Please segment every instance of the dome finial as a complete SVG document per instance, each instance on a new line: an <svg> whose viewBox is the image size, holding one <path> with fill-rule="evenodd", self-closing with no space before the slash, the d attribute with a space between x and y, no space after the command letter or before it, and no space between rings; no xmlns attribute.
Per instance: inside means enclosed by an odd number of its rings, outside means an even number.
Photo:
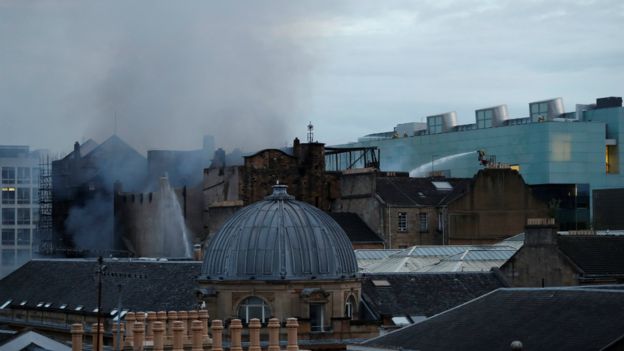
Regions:
<svg viewBox="0 0 624 351"><path fill-rule="evenodd" d="M279 180L278 182L277 180L276 185L272 186L273 190L272 194L266 197L266 199L271 200L294 200L294 196L289 195L287 192L288 185L279 184Z"/></svg>

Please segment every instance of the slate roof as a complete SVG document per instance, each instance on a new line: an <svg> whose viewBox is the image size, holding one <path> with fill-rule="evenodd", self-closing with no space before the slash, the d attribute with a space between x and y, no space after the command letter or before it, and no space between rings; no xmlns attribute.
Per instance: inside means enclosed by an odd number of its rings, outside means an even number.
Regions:
<svg viewBox="0 0 624 351"><path fill-rule="evenodd" d="M328 215L334 219L346 233L352 243L383 243L383 239L382 239L366 225L366 224L356 213L346 213L328 212Z"/></svg>
<svg viewBox="0 0 624 351"><path fill-rule="evenodd" d="M365 274L362 284L362 299L373 314L374 320L382 317L407 316L431 316L471 300L499 288L508 286L495 272L481 272L469 273L459 272L457 273L405 273L383 274ZM389 282L389 286L376 286L374 281L385 281Z"/></svg>
<svg viewBox="0 0 624 351"><path fill-rule="evenodd" d="M118 284L122 284L121 300L123 309L134 311L186 310L197 307L194 291L197 285L195 279L200 273L201 263L190 261L170 262L134 260L106 260L104 262L106 269L102 279L102 312L109 312L118 306ZM27 301L24 307L35 308L38 303L52 303L49 308L54 309L58 308L63 304L67 304L66 309L74 309L80 305L84 305L84 311L93 311L97 306L97 281L94 273L97 267L96 261L92 259L47 259L30 261L0 281L0 305L12 299L11 306L18 306L23 301Z"/></svg>
<svg viewBox="0 0 624 351"><path fill-rule="evenodd" d="M205 256L201 272L201 280L246 280L250 279L263 280L298 280L317 279L331 280L355 277L358 270L357 261L350 241L342 228L326 213L307 203L295 200L294 196L288 195L286 185L274 185L272 194L259 201L241 209L229 218L210 241L205 251Z"/></svg>
<svg viewBox="0 0 624 351"><path fill-rule="evenodd" d="M374 349L447 350L509 350L511 342L517 340L522 341L524 350L599 350L618 340L621 345L624 334L624 320L621 316L624 309L624 292L620 290L607 290L575 288L545 288L537 289L526 288L522 289L499 289L482 297L418 323L377 338L372 339L362 344L368 350ZM352 345L349 349L358 351L358 345Z"/></svg>
<svg viewBox="0 0 624 351"><path fill-rule="evenodd" d="M567 235L559 235L557 239L559 249L567 256L587 275L624 275L624 237L620 236L602 236L591 235L587 236Z"/></svg>
<svg viewBox="0 0 624 351"><path fill-rule="evenodd" d="M408 207L415 206L435 206L447 204L464 194L473 180L470 178L444 178L440 179L434 178L387 177L378 177L376 180L376 193L387 203L391 205ZM452 190L438 190L431 181L447 182L452 186Z"/></svg>

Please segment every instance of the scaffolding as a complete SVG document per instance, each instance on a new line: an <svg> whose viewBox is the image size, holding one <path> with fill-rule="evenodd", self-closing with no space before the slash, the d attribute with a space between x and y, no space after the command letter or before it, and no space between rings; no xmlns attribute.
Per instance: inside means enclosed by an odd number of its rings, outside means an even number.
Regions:
<svg viewBox="0 0 624 351"><path fill-rule="evenodd" d="M52 211L53 205L52 183L51 166L49 154L40 158L39 185L38 191L39 205L39 219L37 227L37 234L36 239L38 242L38 253L42 255L50 255L54 253L54 235Z"/></svg>

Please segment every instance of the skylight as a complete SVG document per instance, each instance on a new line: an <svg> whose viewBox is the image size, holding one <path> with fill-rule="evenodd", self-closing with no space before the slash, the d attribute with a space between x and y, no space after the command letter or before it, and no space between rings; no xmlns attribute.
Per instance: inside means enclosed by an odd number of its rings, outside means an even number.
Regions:
<svg viewBox="0 0 624 351"><path fill-rule="evenodd" d="M373 285L377 287L389 287L390 285L389 281L385 280L372 280Z"/></svg>
<svg viewBox="0 0 624 351"><path fill-rule="evenodd" d="M435 186L436 190L448 191L453 189L452 185L448 182L444 181L432 181L431 183Z"/></svg>

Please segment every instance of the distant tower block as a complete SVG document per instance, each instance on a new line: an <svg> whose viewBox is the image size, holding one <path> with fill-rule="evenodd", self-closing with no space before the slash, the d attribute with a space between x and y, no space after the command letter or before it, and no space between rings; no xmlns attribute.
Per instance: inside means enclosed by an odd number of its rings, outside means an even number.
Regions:
<svg viewBox="0 0 624 351"><path fill-rule="evenodd" d="M314 127L310 121L307 127L308 131L307 135L308 139L308 143L312 143L314 138L313 135L313 131Z"/></svg>

